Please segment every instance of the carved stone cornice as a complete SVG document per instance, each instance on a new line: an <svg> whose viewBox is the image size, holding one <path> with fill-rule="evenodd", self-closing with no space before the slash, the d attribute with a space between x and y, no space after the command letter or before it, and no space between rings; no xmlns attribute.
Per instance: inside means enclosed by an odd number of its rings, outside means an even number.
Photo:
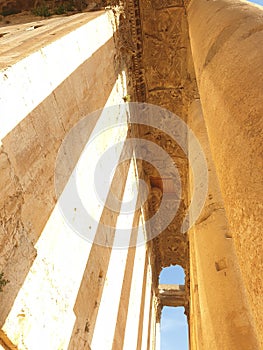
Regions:
<svg viewBox="0 0 263 350"><path fill-rule="evenodd" d="M118 64L124 68L128 76L129 83L128 86L128 91L131 96L131 101L141 102L145 102L146 98L146 91L142 61L142 37L141 20L139 0L125 0L116 6L111 5L111 7L115 13L117 8L121 9L119 16L117 32L115 36L115 40L117 48L119 51L119 55L117 58Z"/></svg>
<svg viewBox="0 0 263 350"><path fill-rule="evenodd" d="M195 81L193 65L189 64L191 60L191 53L188 32L188 27L185 7L189 5L189 0L125 0L122 5L123 13L120 19L118 38L120 50L119 62L125 61L128 71L132 101L146 102L163 107L175 113L187 122L187 111L192 99L198 94ZM139 127L136 135L160 146L173 160L180 174L182 190L179 208L175 217L168 227L150 242L148 246L152 253L151 263L157 275L153 278L155 286L162 267L178 264L184 268L186 273L185 294L185 309L188 314L189 286L189 251L187 234L181 234L180 228L188 206L188 160L178 145L160 130L151 130L146 127ZM151 187L147 208L149 218L158 210L162 195L157 183L151 183L150 178L155 178L159 176L155 169L144 161L142 165L146 181ZM172 122L164 116L159 116L164 124ZM169 173L164 160L160 160L161 167Z"/></svg>

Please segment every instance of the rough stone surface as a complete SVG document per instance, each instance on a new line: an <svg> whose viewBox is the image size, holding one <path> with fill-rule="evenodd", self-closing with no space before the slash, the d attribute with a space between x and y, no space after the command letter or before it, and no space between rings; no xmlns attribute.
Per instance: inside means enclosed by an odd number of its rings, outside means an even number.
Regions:
<svg viewBox="0 0 263 350"><path fill-rule="evenodd" d="M199 98L193 102L189 109L188 123L198 138L206 155L209 176L208 193L204 208L199 218L189 233L191 274L191 298L190 327L193 327L191 340L191 346L195 349L198 345L203 349L219 348L226 349L230 348L247 349L258 349L257 337L253 325L253 319L239 268L233 240L230 231L214 165L211 155L210 147ZM193 151L190 145L189 153ZM193 181L190 176L190 183Z"/></svg>
<svg viewBox="0 0 263 350"><path fill-rule="evenodd" d="M60 145L66 134L76 122L91 112L105 105L118 74L115 69L114 60L114 46L113 39L101 47L92 57L81 65L68 77L2 140L2 146L0 156L1 185L2 191L0 210L1 223L0 240L0 249L1 253L0 268L10 282L1 294L0 323L3 323L13 303L14 299L26 276L36 254L34 246L38 239L56 203L56 195L54 187L54 172L57 153ZM29 47L26 39L23 43L17 42L19 49L15 46L13 50L24 56L32 53L36 47ZM71 29L78 28L78 19L68 18L68 24ZM5 54L12 41L12 36L4 42ZM94 18L94 14L86 14L82 18L86 18L86 23ZM104 60L109 65L97 65L98 60ZM63 29L57 37L67 34L68 29ZM107 76L106 81L98 78L100 76ZM28 32L22 30L22 35L27 36ZM19 91L26 98L26 91ZM47 78L52 82L52 75ZM43 38L47 35L43 32ZM32 32L32 37L36 34ZM32 79L29 75L27 79ZM10 113L7 108L6 113Z"/></svg>
<svg viewBox="0 0 263 350"><path fill-rule="evenodd" d="M188 9L188 14L191 44L200 95L213 156L228 220L233 238L241 271L261 346L263 346L263 319L262 306L263 284L262 273L263 269L262 218L262 200L263 196L262 175L262 130L263 126L262 83L262 53L260 48L263 43L262 20L262 7L253 5L243 1L213 1L197 0L192 1Z"/></svg>

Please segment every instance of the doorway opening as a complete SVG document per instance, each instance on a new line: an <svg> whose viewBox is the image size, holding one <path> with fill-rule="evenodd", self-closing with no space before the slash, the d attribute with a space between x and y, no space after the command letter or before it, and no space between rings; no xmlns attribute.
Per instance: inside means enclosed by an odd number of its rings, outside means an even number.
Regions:
<svg viewBox="0 0 263 350"><path fill-rule="evenodd" d="M160 332L160 350L189 350L188 331L188 325L187 318L183 311L185 311L183 306L169 306L163 305L161 317ZM159 279L159 289L161 286L164 287L177 289L179 290L184 288L185 280L185 275L184 270L181 266L177 265L165 268L161 271Z"/></svg>

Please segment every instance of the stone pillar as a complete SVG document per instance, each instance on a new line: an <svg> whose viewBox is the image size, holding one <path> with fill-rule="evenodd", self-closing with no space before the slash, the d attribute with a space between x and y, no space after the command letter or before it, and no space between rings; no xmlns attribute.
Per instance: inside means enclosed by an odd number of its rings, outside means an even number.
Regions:
<svg viewBox="0 0 263 350"><path fill-rule="evenodd" d="M155 350L160 350L161 348L161 341L160 337L161 333L160 321L156 323L156 333L155 338L156 336L156 341Z"/></svg>
<svg viewBox="0 0 263 350"><path fill-rule="evenodd" d="M207 199L201 215L189 233L190 251L191 294L190 309L190 341L192 350L219 350L223 349L254 350L259 348L247 299L240 273L232 239L229 230L223 203L211 154L206 128L204 122L200 100L194 100L189 109L188 124L201 144L206 157L209 176L208 193ZM192 150L191 140L189 140L189 154ZM195 186L191 178L190 178L190 185Z"/></svg>
<svg viewBox="0 0 263 350"><path fill-rule="evenodd" d="M262 98L263 86L262 82L263 72L263 8L240 0L192 0L187 8L191 46L198 86L213 157L225 206L226 212L234 242L242 275L245 285L260 341L263 347L263 308L262 237L262 130L263 103Z"/></svg>
<svg viewBox="0 0 263 350"><path fill-rule="evenodd" d="M158 323L160 325L161 314L161 310L159 306L158 299L154 293L152 296L151 304L149 332L148 335L148 344L147 349L152 350L156 350L158 349L157 342L158 341L157 336L157 327Z"/></svg>
<svg viewBox="0 0 263 350"><path fill-rule="evenodd" d="M151 329L152 319L152 314L153 310L152 305L152 268L149 262L148 257L146 257L145 271L144 276L143 295L141 307L141 313L140 317L139 330L140 334L138 338L138 342L137 349L146 350L150 348Z"/></svg>

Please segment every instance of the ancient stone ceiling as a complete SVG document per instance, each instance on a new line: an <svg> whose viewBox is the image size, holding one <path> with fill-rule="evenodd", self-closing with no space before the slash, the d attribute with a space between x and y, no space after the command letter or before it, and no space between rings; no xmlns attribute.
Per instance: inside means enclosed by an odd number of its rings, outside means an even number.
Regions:
<svg viewBox="0 0 263 350"><path fill-rule="evenodd" d="M188 45L187 38L187 24L185 14L185 10L181 1L176 0L156 1L158 0L148 1L143 0L140 5L141 13L143 48L143 53L142 64L145 72L146 98L146 102L166 108L184 118L187 116L183 115L184 98L184 85L187 79L187 49ZM157 261L158 270L161 267L177 263L185 266L185 262L187 254L187 244L185 240L185 236L180 233L180 223L182 220L184 210L187 206L187 161L179 147L160 130L155 130L152 134L153 141L161 145L164 149L173 159L177 165L180 172L183 189L181 204L175 219L162 234L155 239L155 244L158 248ZM163 123L173 123L163 115ZM156 177L153 171L147 175ZM164 162L163 167L167 165ZM149 169L145 169L146 173Z"/></svg>
<svg viewBox="0 0 263 350"><path fill-rule="evenodd" d="M187 122L187 113L188 107L192 100L198 96L190 49L186 11L182 0L131 0L126 3L127 12L126 17L131 25L132 30L126 30L125 42L130 44L130 51L133 57L130 67L136 92L133 100L149 103L163 107L174 113ZM140 137L145 138L161 146L172 158L180 173L182 194L179 209L174 219L168 227L151 242L154 252L157 277L162 267L174 264L179 264L183 266L188 276L188 243L187 234L182 234L180 228L188 206L188 164L187 157L177 143L162 131L162 127L158 130L150 130L144 127L139 127ZM150 216L155 212L162 197L161 192L162 186L158 180L159 173L151 166L145 162L143 166L144 172L152 187L152 192L149 199ZM162 125L173 127L173 120L165 113L160 116ZM169 170L164 160L161 165L167 174L167 180L169 183ZM171 207L175 197L171 196ZM187 141L187 135L180 135L185 137Z"/></svg>

